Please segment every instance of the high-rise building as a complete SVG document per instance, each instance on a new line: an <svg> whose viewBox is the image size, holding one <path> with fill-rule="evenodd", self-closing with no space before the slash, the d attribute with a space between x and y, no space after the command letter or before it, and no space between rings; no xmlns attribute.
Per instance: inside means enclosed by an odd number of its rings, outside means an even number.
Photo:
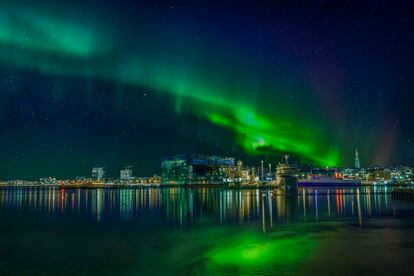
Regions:
<svg viewBox="0 0 414 276"><path fill-rule="evenodd" d="M360 169L360 162L358 150L356 148L355 155L355 162L354 166L356 169Z"/></svg>
<svg viewBox="0 0 414 276"><path fill-rule="evenodd" d="M125 169L120 170L120 179L123 180L131 180L132 178L132 167L128 166L128 167L123 168Z"/></svg>
<svg viewBox="0 0 414 276"><path fill-rule="evenodd" d="M92 170L92 179L97 180L104 180L105 176L105 171L103 167L94 167Z"/></svg>

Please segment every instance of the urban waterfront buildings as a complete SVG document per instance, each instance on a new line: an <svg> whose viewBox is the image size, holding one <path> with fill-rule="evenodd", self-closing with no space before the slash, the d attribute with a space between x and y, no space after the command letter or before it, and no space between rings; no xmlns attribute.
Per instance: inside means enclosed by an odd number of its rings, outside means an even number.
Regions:
<svg viewBox="0 0 414 276"><path fill-rule="evenodd" d="M414 168L409 166L383 167L378 166L368 167L360 167L358 150L355 150L355 162L353 168L329 167L314 167L310 164L301 164L291 163L286 160L278 163L267 160L258 162L255 166L247 166L240 160L230 157L200 154L183 154L164 157L161 162L161 177L156 175L148 177L134 177L132 173L132 166L127 166L120 170L119 177L113 178L107 176L104 167L94 167L90 178L86 177L77 177L73 179L58 179L54 177L42 177L38 181L20 180L1 181L0 185L25 186L41 185L54 186L77 187L106 185L110 186L123 185L172 185L193 184L240 185L244 186L253 185L277 185L286 180L286 173L295 177L300 181L318 178L337 180L332 182L339 183L340 180L357 182L366 185L401 185L414 184Z"/></svg>
<svg viewBox="0 0 414 276"><path fill-rule="evenodd" d="M94 167L92 170L92 178L93 180L97 180L101 181L105 179L105 171L103 167Z"/></svg>
<svg viewBox="0 0 414 276"><path fill-rule="evenodd" d="M175 155L162 158L161 170L162 168L162 182L165 184L210 184L223 183L223 180L236 177L237 168L235 158L196 154L183 154L179 155ZM239 163L239 170L241 166Z"/></svg>
<svg viewBox="0 0 414 276"><path fill-rule="evenodd" d="M45 178L40 178L39 181L41 184L46 185L56 185L57 183L57 182L56 178L50 177L43 177Z"/></svg>
<svg viewBox="0 0 414 276"><path fill-rule="evenodd" d="M132 166L128 166L128 167L123 168L125 169L120 170L120 180L123 181L132 180L133 176L132 175Z"/></svg>

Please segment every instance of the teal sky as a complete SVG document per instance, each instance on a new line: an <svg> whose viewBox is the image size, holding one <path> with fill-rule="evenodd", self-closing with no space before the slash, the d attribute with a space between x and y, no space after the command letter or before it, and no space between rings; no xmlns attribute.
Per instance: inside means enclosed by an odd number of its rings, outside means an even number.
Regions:
<svg viewBox="0 0 414 276"><path fill-rule="evenodd" d="M124 4L116 6L109 2L100 4L75 2L41 3L36 6L5 1L0 12L0 45L1 91L4 102L0 105L2 116L0 123L5 156L12 160L1 173L8 177L24 173L22 167L31 168L27 175L47 174L49 165L61 174L68 170L73 170L69 175L87 173L91 166L100 164L115 170L127 164L137 165L141 173L151 174L157 172L161 156L188 151L236 156L252 163L264 159L275 163L284 152L290 154L299 162L311 162L317 166L349 166L355 149L359 147L364 165L395 163L397 158L410 163L410 158L401 158L403 150L411 149L411 132L403 129L404 123L399 119L405 116L404 91L410 87L406 81L412 69L403 65L411 56L406 46L411 38L405 29L404 10L392 9L387 18L382 15L387 7L358 6L364 15L372 12L374 19L359 16L354 5L319 5L264 4L239 6L195 4ZM391 33L389 26L397 26L400 31ZM396 14L402 19L397 23L392 20Z"/></svg>

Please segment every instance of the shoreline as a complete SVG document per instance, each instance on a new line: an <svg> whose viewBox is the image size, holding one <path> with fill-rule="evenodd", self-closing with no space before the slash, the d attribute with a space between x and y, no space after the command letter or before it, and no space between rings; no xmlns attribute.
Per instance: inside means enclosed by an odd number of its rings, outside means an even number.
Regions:
<svg viewBox="0 0 414 276"><path fill-rule="evenodd" d="M277 190L281 190L281 188L276 186L269 186L261 184L238 186L231 186L224 184L155 184L134 184L112 185L97 184L83 185L54 185L35 184L31 185L0 185L0 189L3 188L47 188L70 189L136 189L159 188L161 189L166 188L182 188L186 189L201 188L208 188L227 189L231 190L250 189ZM364 183L359 185L331 185L327 184L323 185L298 185L298 188L341 188L374 187L410 187L413 185L401 184L402 185L388 184L384 185L384 184L379 185L379 184Z"/></svg>

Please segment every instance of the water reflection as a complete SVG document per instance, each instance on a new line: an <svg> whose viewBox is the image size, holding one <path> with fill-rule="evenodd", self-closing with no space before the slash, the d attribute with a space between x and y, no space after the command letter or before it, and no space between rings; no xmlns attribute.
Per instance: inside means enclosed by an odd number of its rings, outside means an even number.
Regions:
<svg viewBox="0 0 414 276"><path fill-rule="evenodd" d="M337 188L333 189L319 188L310 188L300 190L297 197L288 197L271 190L233 190L202 188L193 189L173 188L103 189L68 189L32 187L23 188L6 188L0 189L0 207L45 211L51 213L78 213L89 217L99 222L104 219L117 218L125 220L131 220L145 213L154 213L165 221L177 224L185 224L206 218L215 219L219 224L226 223L260 223L264 232L281 224L295 222L317 222L325 220L351 219L362 225L366 217L393 213L393 207L389 192L384 188L371 187L367 188Z"/></svg>

